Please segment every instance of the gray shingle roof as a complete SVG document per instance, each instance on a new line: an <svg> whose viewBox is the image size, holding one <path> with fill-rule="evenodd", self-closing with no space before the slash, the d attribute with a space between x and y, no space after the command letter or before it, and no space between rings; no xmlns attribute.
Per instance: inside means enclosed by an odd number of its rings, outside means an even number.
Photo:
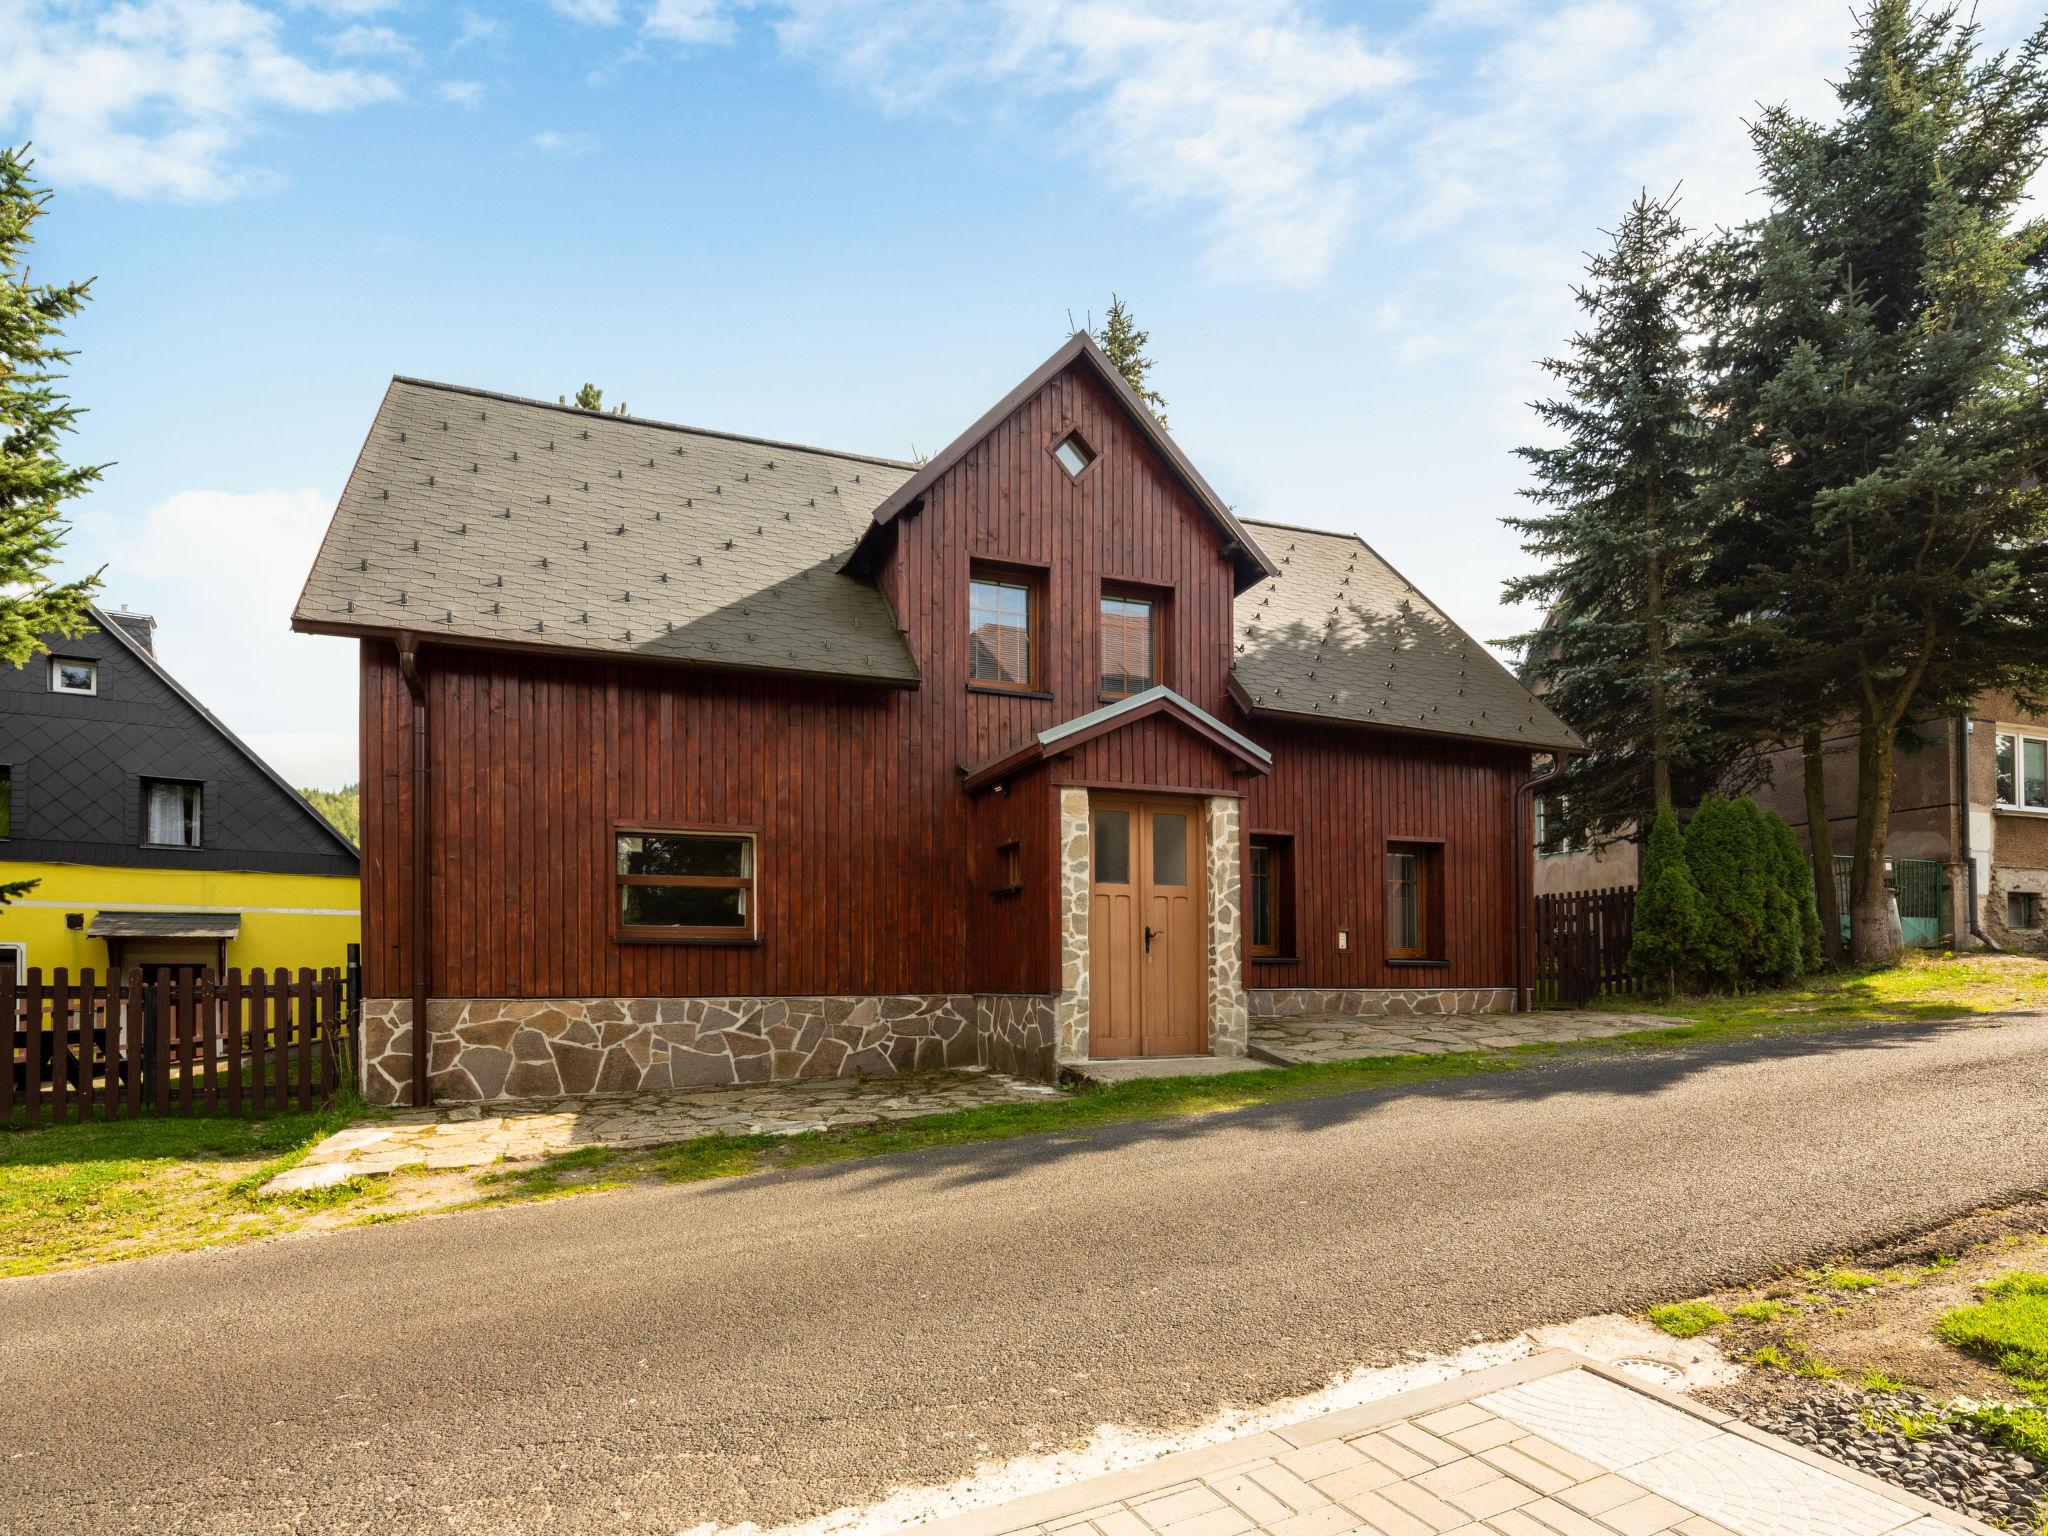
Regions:
<svg viewBox="0 0 2048 1536"><path fill-rule="evenodd" d="M567 408L402 377L392 380L293 614L296 628L319 630L406 629L475 643L532 645L907 684L918 672L885 601L872 585L839 571L881 501L915 471L912 465Z"/></svg>
<svg viewBox="0 0 2048 1536"><path fill-rule="evenodd" d="M1279 574L1236 598L1233 677L1255 714L1285 714L1528 744L1533 750L1581 749L1584 743L1491 655L1361 540L1353 536L1247 521L1245 526L1279 567Z"/></svg>

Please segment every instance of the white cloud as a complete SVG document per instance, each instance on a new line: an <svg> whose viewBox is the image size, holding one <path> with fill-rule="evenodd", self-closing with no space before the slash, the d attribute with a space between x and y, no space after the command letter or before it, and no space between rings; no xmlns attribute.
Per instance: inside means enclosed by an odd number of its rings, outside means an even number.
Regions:
<svg viewBox="0 0 2048 1536"><path fill-rule="evenodd" d="M723 0L655 0L643 23L643 30L650 35L681 44L707 44L728 41L733 33L733 23L725 11Z"/></svg>
<svg viewBox="0 0 2048 1536"><path fill-rule="evenodd" d="M544 153L573 156L590 153L598 147L598 140L588 133L545 130L533 135L532 143Z"/></svg>
<svg viewBox="0 0 2048 1536"><path fill-rule="evenodd" d="M240 0L136 0L90 17L54 0L0 0L0 36L6 37L9 56L0 74L0 132L35 141L45 172L54 180L140 198L220 199L266 185L275 178L237 163L236 155L266 112L331 113L394 98L398 87L382 73L312 65L283 45L279 17Z"/></svg>
<svg viewBox="0 0 2048 1536"><path fill-rule="evenodd" d="M246 494L196 489L170 496L139 515L98 528L97 554L107 560L102 602L155 615L157 654L179 681L295 784L331 787L355 778L356 649L349 641L291 634L288 619L332 512L333 497L314 490L269 489ZM231 589L236 601L222 602L219 594ZM97 520L79 524L83 535Z"/></svg>
<svg viewBox="0 0 2048 1536"><path fill-rule="evenodd" d="M383 56L404 59L414 56L415 51L412 44L388 26L373 26L357 23L328 36L323 40L329 51L341 57L364 58Z"/></svg>
<svg viewBox="0 0 2048 1536"><path fill-rule="evenodd" d="M566 18L583 24L606 27L617 26L622 19L618 0L548 0L551 8Z"/></svg>
<svg viewBox="0 0 2048 1536"><path fill-rule="evenodd" d="M311 10L334 17L346 19L372 16L397 7L401 0L289 0L291 8L297 10Z"/></svg>
<svg viewBox="0 0 2048 1536"><path fill-rule="evenodd" d="M448 80L440 83L436 89L437 98L445 103L473 110L480 106L484 93L484 87L480 82L472 80Z"/></svg>
<svg viewBox="0 0 2048 1536"><path fill-rule="evenodd" d="M458 30L448 49L452 53L473 45L494 45L502 41L505 31L502 21L465 8L460 12Z"/></svg>
<svg viewBox="0 0 2048 1536"><path fill-rule="evenodd" d="M1053 118L1057 142L1119 186L1163 206L1188 205L1205 211L1208 268L1218 277L1311 285L1322 279L1357 215L1376 114L1409 66L1355 25L1334 23L1298 0L947 0L787 0L776 28L784 47L872 93L892 110L958 106Z"/></svg>

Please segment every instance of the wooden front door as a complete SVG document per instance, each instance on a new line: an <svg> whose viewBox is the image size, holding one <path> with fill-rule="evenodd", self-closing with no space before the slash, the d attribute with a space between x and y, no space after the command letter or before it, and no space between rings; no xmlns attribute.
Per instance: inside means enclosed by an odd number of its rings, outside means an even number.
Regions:
<svg viewBox="0 0 2048 1536"><path fill-rule="evenodd" d="M1201 807L1198 801L1092 796L1091 800L1090 1055L1100 1058L1202 1054L1207 1052L1207 928Z"/></svg>

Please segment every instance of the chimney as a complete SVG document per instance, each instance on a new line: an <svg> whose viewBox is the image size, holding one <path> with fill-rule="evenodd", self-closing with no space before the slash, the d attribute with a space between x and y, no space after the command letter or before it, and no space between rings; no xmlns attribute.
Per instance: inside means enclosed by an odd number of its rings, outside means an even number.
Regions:
<svg viewBox="0 0 2048 1536"><path fill-rule="evenodd" d="M127 636L145 652L154 655L153 634L157 624L152 616L131 612L124 608L120 611L104 614L107 618L120 627Z"/></svg>

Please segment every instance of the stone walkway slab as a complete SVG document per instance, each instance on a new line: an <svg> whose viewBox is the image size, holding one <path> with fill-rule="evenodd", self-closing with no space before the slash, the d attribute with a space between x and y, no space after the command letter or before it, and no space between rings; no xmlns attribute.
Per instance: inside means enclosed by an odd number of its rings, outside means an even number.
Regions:
<svg viewBox="0 0 2048 1536"><path fill-rule="evenodd" d="M1066 1064L1063 1071L1078 1081L1107 1084L1137 1080L1196 1076L1213 1077L1242 1072L1272 1070L1273 1062L1245 1057L1181 1056L1177 1057L1144 1057L1109 1060L1092 1060Z"/></svg>
<svg viewBox="0 0 2048 1536"><path fill-rule="evenodd" d="M1563 1351L1547 1351L1442 1384L913 1528L922 1536L1951 1536L1958 1531L1990 1536L1990 1528L1674 1395Z"/></svg>
<svg viewBox="0 0 2048 1536"><path fill-rule="evenodd" d="M1687 1020L1651 1014L1538 1009L1524 1014L1491 1013L1357 1017L1312 1016L1255 1018L1250 1025L1250 1045L1255 1054L1286 1065L1404 1054L1444 1054L1480 1050L1504 1050L1527 1044L1576 1042L1683 1025Z"/></svg>
<svg viewBox="0 0 2048 1536"><path fill-rule="evenodd" d="M1061 1089L978 1068L878 1078L838 1079L669 1093L653 1093L403 1110L349 1127L323 1140L301 1163L268 1181L261 1193L274 1194L331 1186L359 1176L388 1174L403 1166L424 1164L429 1170L456 1169L544 1157L584 1147L628 1148L668 1144L711 1135L791 1135L1062 1096Z"/></svg>

